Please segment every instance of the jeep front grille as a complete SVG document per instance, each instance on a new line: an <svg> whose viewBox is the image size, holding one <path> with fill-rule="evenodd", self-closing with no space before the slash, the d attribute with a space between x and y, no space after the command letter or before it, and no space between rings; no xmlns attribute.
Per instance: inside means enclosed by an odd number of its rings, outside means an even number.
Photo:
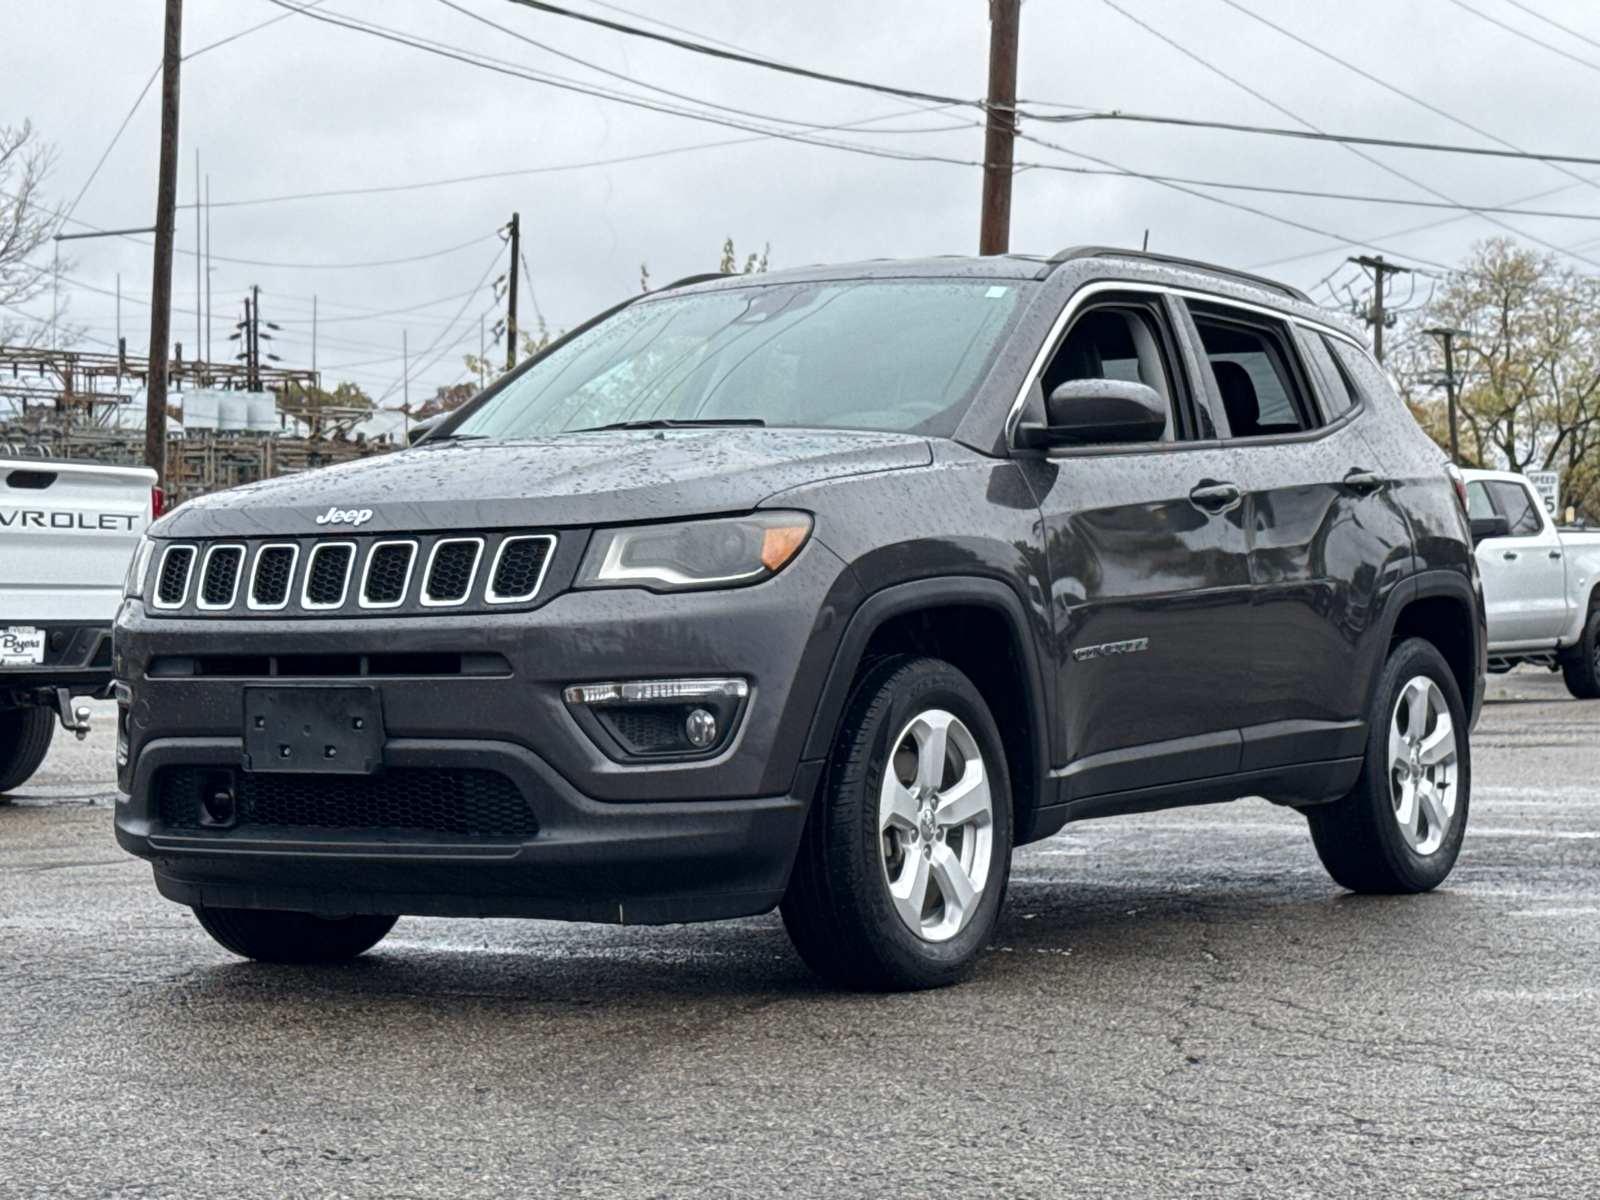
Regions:
<svg viewBox="0 0 1600 1200"><path fill-rule="evenodd" d="M168 548L162 557L155 597L156 606L167 608L181 608L187 598L190 574L195 555L195 547L186 545L176 545Z"/></svg>
<svg viewBox="0 0 1600 1200"><path fill-rule="evenodd" d="M354 543L320 543L311 552L308 561L302 604L307 609L335 609L344 603L355 550Z"/></svg>
<svg viewBox="0 0 1600 1200"><path fill-rule="evenodd" d="M476 571L483 540L477 538L441 539L433 547L423 588L422 603L429 606L457 605L465 601L469 593Z"/></svg>
<svg viewBox="0 0 1600 1200"><path fill-rule="evenodd" d="M254 574L250 592L250 607L260 609L279 609L286 605L299 546L287 544L266 545L257 552Z"/></svg>
<svg viewBox="0 0 1600 1200"><path fill-rule="evenodd" d="M370 554L362 590L362 604L366 607L394 607L403 603L407 591L417 543L408 541L379 542Z"/></svg>
<svg viewBox="0 0 1600 1200"><path fill-rule="evenodd" d="M565 585L552 582L551 571L560 542L557 534L517 530L403 535L350 533L326 538L239 539L176 543L163 547L151 576L150 612L163 616L247 617L273 613L319 617L354 617L381 611L419 615L444 609L462 612L487 612L542 603Z"/></svg>
<svg viewBox="0 0 1600 1200"><path fill-rule="evenodd" d="M486 598L492 603L510 603L528 600L539 591L555 540L552 536L534 536L510 537L503 540L499 548Z"/></svg>

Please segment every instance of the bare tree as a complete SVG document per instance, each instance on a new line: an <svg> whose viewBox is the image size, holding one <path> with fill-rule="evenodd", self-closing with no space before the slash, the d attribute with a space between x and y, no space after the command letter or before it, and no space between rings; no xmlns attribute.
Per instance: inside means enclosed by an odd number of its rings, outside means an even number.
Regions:
<svg viewBox="0 0 1600 1200"><path fill-rule="evenodd" d="M16 307L39 295L49 285L50 269L32 257L53 235L61 223L61 210L45 206L39 192L54 160L53 149L39 141L30 123L25 120L20 127L0 126L0 305L7 306L8 314L0 315L0 345L14 340L26 327L12 318Z"/></svg>
<svg viewBox="0 0 1600 1200"><path fill-rule="evenodd" d="M1459 381L1458 413L1462 459L1471 464L1515 470L1557 469L1563 472L1566 501L1592 518L1600 518L1600 280L1560 266L1552 255L1537 253L1503 238L1481 244L1431 303L1416 314L1392 363L1415 415L1440 445L1449 445L1442 389L1443 361L1438 342L1424 331L1441 326L1457 330L1455 358Z"/></svg>

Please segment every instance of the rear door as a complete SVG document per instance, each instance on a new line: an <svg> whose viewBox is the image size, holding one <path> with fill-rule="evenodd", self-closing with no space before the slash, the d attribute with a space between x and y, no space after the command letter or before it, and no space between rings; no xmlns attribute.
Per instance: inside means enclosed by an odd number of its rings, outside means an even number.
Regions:
<svg viewBox="0 0 1600 1200"><path fill-rule="evenodd" d="M1518 481L1491 478L1474 480L1468 484L1469 510L1473 516L1501 515L1507 519L1510 536L1483 539L1474 550L1481 574L1491 645L1522 645L1555 642L1568 622L1564 553L1559 536L1528 484Z"/></svg>
<svg viewBox="0 0 1600 1200"><path fill-rule="evenodd" d="M1209 413L1194 403L1192 376L1171 323L1177 310L1156 294L1113 294L1090 303L1074 320L1030 395L1038 406L1049 389L1073 378L1119 378L1145 382L1169 400L1169 421L1161 442L1058 449L1028 467L1041 498L1052 583L1051 612L1058 646L1058 706L1068 757L1065 799L1078 799L1230 773L1237 769L1239 710L1247 685L1250 596L1241 490L1235 481L1234 454L1219 443Z"/></svg>
<svg viewBox="0 0 1600 1200"><path fill-rule="evenodd" d="M1364 407L1320 334L1270 314L1225 304L1191 302L1190 313L1219 401L1241 480L1248 493L1245 517L1252 591L1249 684L1239 704L1242 742L1241 770L1253 771L1302 762L1348 758L1361 754L1368 684L1386 649L1376 620L1384 595L1403 578L1410 546L1408 525L1390 498L1391 482L1361 431Z"/></svg>

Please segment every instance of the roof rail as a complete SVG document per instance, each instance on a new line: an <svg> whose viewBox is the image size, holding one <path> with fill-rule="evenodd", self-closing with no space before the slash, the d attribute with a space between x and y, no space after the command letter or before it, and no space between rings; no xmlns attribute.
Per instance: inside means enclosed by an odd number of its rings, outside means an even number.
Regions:
<svg viewBox="0 0 1600 1200"><path fill-rule="evenodd" d="M1263 287L1303 302L1312 303L1310 297L1299 289L1281 282L1245 272L1186 258L1104 246L1075 246L1063 250L1051 256L1039 277L1043 277L1060 264L1076 259L1094 257L1116 257L1180 267L1249 283L1259 287Z"/></svg>

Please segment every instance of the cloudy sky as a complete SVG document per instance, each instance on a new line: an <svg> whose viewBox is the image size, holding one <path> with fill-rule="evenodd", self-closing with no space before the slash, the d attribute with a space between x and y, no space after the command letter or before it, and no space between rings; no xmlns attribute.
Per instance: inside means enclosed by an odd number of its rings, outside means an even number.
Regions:
<svg viewBox="0 0 1600 1200"><path fill-rule="evenodd" d="M741 255L769 246L772 266L976 251L982 134L974 108L915 102L717 60L500 0L322 0L311 8L358 31L289 11L308 0L187 0L182 102L180 204L195 203L195 155L209 185L213 356L223 358L247 288L259 284L284 365L310 365L313 296L318 310L317 361L328 384L347 379L397 405L407 348L412 400L457 380L504 308L492 289L508 264L498 231L517 210L524 232L523 322L533 306L559 330L640 289L641 262L655 285L715 267L727 236ZM1600 96L1600 7L1574 0L1026 0L1018 92L1038 115L1109 110L1600 158L1592 115ZM1026 121L1018 147L1012 249L1046 253L1077 243L1139 246L1265 272L1343 304L1361 276L1345 257L1375 250L1429 271L1460 262L1477 240L1510 233L1589 271L1600 263L1600 168L1342 145L1152 124ZM2 0L0 125L29 120L57 152L50 195L72 209L71 232L149 225L154 213L159 84L134 105L160 63L163 0ZM984 94L988 26L985 0L809 0L564 0L570 9L833 74L963 99ZM141 354L148 340L149 238L67 242L60 302L86 349L114 346L119 273L122 332ZM190 358L196 335L195 209L179 211L173 334ZM1426 298L1428 277L1400 284L1398 300ZM1478 214L1452 205L1536 210L1540 214ZM373 28L442 52L384 39Z"/></svg>

